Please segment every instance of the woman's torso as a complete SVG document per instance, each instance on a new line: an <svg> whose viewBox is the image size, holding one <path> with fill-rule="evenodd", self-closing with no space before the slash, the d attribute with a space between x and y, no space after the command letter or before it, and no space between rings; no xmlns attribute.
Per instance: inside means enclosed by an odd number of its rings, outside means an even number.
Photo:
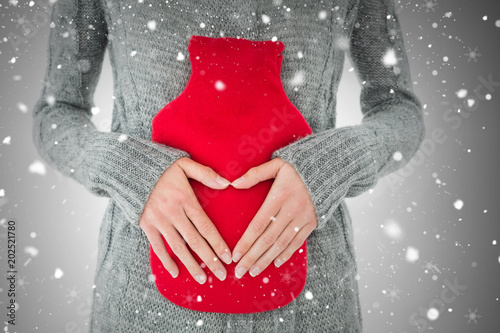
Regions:
<svg viewBox="0 0 500 333"><path fill-rule="evenodd" d="M353 7L357 1L342 0L318 1L281 1L277 0L261 1L108 1L104 0L108 29L109 51L113 67L115 93L112 129L149 138L151 130L150 121L161 108L180 94L188 82L191 69L187 49L191 35L240 37L248 39L263 40L278 39L286 45L283 53L282 80L285 91L290 100L302 113L314 132L335 127L335 96L342 71L345 51L349 45L349 35L353 25Z"/></svg>
<svg viewBox="0 0 500 333"><path fill-rule="evenodd" d="M103 1L108 29L109 53L114 75L114 104L111 130L151 140L151 120L159 110L181 93L189 79L191 67L188 56L187 47L191 35L243 37L247 39L266 40L275 37L285 44L281 74L284 89L289 99L303 115L315 133L335 126L335 97L344 62L344 51L348 49L350 32L354 22L356 1L250 1ZM171 303L159 294L152 279L149 264L149 244L145 235L140 229L124 221L118 206L111 201L104 217L99 240L99 252L95 283L91 330L97 332L187 332L318 332L322 331L361 332L361 320L356 280L356 269L352 241L352 227L345 204L341 203L324 229L308 236L308 277L302 295L283 308L262 313L237 315L199 312L183 308ZM287 283L285 273L283 283Z"/></svg>

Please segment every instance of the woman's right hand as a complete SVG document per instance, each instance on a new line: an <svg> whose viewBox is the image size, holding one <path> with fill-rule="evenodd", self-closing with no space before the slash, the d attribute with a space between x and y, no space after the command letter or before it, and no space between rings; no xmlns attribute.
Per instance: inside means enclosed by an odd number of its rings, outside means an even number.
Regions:
<svg viewBox="0 0 500 333"><path fill-rule="evenodd" d="M161 235L163 236L174 253L182 262L196 281L203 285L207 279L206 274L187 248L187 244L220 280L225 280L227 273L225 267L218 258L230 265L232 256L227 245L201 206L187 178L194 179L213 189L224 189L231 183L220 176L211 168L198 163L187 157L183 157L178 159L167 168L155 185L146 203L138 224L146 235L155 253L173 277L177 277L179 271L175 262L168 254Z"/></svg>

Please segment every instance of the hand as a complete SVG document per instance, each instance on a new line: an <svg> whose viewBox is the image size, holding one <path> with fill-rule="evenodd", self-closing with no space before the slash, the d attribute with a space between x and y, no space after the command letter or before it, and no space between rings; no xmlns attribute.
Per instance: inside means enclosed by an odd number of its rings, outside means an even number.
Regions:
<svg viewBox="0 0 500 333"><path fill-rule="evenodd" d="M221 177L211 168L198 163L187 157L183 157L178 159L167 168L155 185L146 203L140 219L139 225L145 233L155 253L162 262L164 266L174 278L178 276L178 267L168 253L161 237L163 234L169 246L186 267L192 276L202 285L207 279L206 274L190 252L186 244L191 248L217 277L221 280L225 280L227 272L223 264L218 260L214 252L227 264L231 264L231 253L227 245L199 203L187 178L194 179L213 189L225 189L231 182Z"/></svg>
<svg viewBox="0 0 500 333"><path fill-rule="evenodd" d="M295 168L278 157L259 166L251 168L241 177L231 183L235 188L242 189L249 188L260 182L273 178L275 179L267 196L259 210L238 242L233 250L233 261L238 263L236 270L236 275L239 279L249 270L252 277L256 276L266 268L274 259L274 264L278 267L288 260L296 250L302 246L308 236L317 226L317 219L314 206L307 188ZM240 183L239 179L243 179Z"/></svg>

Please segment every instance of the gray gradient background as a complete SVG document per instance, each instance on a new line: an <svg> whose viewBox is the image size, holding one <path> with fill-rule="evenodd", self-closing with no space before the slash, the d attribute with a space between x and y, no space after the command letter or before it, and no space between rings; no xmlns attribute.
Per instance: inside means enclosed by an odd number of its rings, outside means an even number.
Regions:
<svg viewBox="0 0 500 333"><path fill-rule="evenodd" d="M500 29L495 23L500 17L500 6L497 1L411 0L398 7L410 61L415 90L426 107L427 146L402 170L382 179L372 191L348 200L353 222L365 332L500 332L500 239L498 191L498 162L500 86L491 91L491 100L476 98L476 110L468 114L446 111L463 102L454 92L467 88L469 99L482 79L491 75L493 81L500 82ZM53 9L40 0L30 6L28 1L19 1L16 6L2 0L0 10L0 85L0 269L2 273L0 297L1 322L5 320L7 298L6 281L6 220L14 218L17 222L18 311L16 328L9 327L11 332L86 332L97 251L98 230L108 199L93 196L80 185L65 177L41 160L34 148L31 133L33 105L39 96L47 59L48 23L31 30L15 53L8 36L11 31L23 37L23 24L18 23L21 16L30 21L35 17L41 21ZM359 85L350 64L346 62L338 102L338 126L360 123ZM101 131L109 131L113 90L110 64L107 54L94 101L101 111L92 119ZM427 308L439 305L443 288L455 279L465 289L449 303L434 321L426 317ZM403 231L403 237L397 241L387 236L382 227L389 221L396 221ZM37 160L45 163L46 175L29 172L29 166ZM408 246L419 249L419 259L412 263L404 260ZM439 142L431 138L434 129L443 131L446 140ZM458 199L463 200L465 206L458 211L453 204ZM469 48L481 54L475 59L469 59ZM58 279L53 276L58 267L65 274ZM467 316L470 310L478 315L475 320ZM29 247L37 248L37 255L25 250ZM10 144L1 143L10 136Z"/></svg>

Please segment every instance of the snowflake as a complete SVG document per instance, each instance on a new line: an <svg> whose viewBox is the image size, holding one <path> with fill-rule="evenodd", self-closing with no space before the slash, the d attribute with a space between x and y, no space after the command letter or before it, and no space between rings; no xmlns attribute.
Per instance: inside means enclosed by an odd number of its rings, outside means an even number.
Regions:
<svg viewBox="0 0 500 333"><path fill-rule="evenodd" d="M422 266L420 266L426 270L424 271L427 275L430 272L434 271L438 273L442 273L441 272L436 265L432 261L428 261Z"/></svg>
<svg viewBox="0 0 500 333"><path fill-rule="evenodd" d="M425 0L425 4L422 5L422 9L423 8L428 12L432 11L435 12L435 9L438 5L436 1L437 0Z"/></svg>
<svg viewBox="0 0 500 333"><path fill-rule="evenodd" d="M426 3L422 5L422 8L424 8L426 12L431 12L429 11L435 12L435 9L438 5L436 1L437 0L427 0L424 2Z"/></svg>
<svg viewBox="0 0 500 333"><path fill-rule="evenodd" d="M385 296L390 298L391 300L391 302L393 302L397 299L398 300L400 299L399 294L400 292L401 294L401 290L397 289L395 285L391 285L391 288L387 290L385 290L382 292L386 295Z"/></svg>
<svg viewBox="0 0 500 333"><path fill-rule="evenodd" d="M396 14L398 14L404 9L404 5L402 4L402 0L401 2L400 0L395 2L395 10Z"/></svg>
<svg viewBox="0 0 500 333"><path fill-rule="evenodd" d="M197 302L197 295L193 293L189 292L185 295L184 299L184 303L190 305L193 303Z"/></svg>
<svg viewBox="0 0 500 333"><path fill-rule="evenodd" d="M19 13L17 13L16 28L22 27L26 24L27 20L25 15L20 16Z"/></svg>
<svg viewBox="0 0 500 333"><path fill-rule="evenodd" d="M234 275L236 274L228 274L227 277L230 281L232 285L237 284L240 286L243 286L243 284L241 280L241 279L238 278Z"/></svg>
<svg viewBox="0 0 500 333"><path fill-rule="evenodd" d="M20 288L21 289L25 290L25 286L29 284L30 283L26 281L26 275L24 275L18 279L17 283Z"/></svg>
<svg viewBox="0 0 500 333"><path fill-rule="evenodd" d="M394 274L398 271L396 270L400 268L395 264L391 264L389 267L389 268L392 272Z"/></svg>
<svg viewBox="0 0 500 333"><path fill-rule="evenodd" d="M468 324L470 324L473 320L477 325L477 318L478 318L482 317L477 313L478 309L477 308L473 311L472 312L470 308L468 310L468 314L465 314L464 317L468 318Z"/></svg>
<svg viewBox="0 0 500 333"><path fill-rule="evenodd" d="M288 285L293 281L293 276L287 268L284 272L280 272L281 280L282 281Z"/></svg>
<svg viewBox="0 0 500 333"><path fill-rule="evenodd" d="M468 58L468 62L472 61L472 60L477 63L477 58L478 58L483 55L482 54L478 52L478 48L476 47L473 49L469 47L467 52L465 54Z"/></svg>
<svg viewBox="0 0 500 333"><path fill-rule="evenodd" d="M78 291L74 286L73 289L71 289L67 288L67 292L68 291L65 296L69 299L68 302L68 303L72 303L74 300L79 299L80 296L78 295L82 292L80 291Z"/></svg>

